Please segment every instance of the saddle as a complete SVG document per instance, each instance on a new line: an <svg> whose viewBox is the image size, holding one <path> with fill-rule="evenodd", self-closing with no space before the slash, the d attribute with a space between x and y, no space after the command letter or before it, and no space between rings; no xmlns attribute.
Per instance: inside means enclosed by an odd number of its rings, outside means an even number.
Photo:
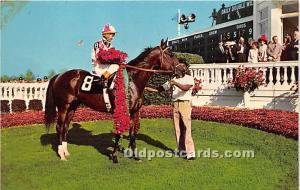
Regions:
<svg viewBox="0 0 300 190"><path fill-rule="evenodd" d="M98 76L94 73L90 73L85 76L83 81L80 86L80 89L82 93L94 94L103 93L103 90L108 88L108 89L112 90L114 86L114 81L116 74L116 73L111 74L108 79L103 78Z"/></svg>

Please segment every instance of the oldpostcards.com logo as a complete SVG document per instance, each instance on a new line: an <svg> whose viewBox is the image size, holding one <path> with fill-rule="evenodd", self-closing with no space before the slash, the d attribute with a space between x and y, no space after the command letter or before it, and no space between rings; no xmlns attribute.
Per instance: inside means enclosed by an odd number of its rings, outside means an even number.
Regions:
<svg viewBox="0 0 300 190"><path fill-rule="evenodd" d="M208 148L204 150L198 150L194 153L191 153L196 156L194 157L201 158L254 158L255 154L254 150L226 150L222 151L214 150L210 148ZM128 148L124 150L124 156L127 157L132 157L133 155L137 156L141 158L147 158L148 160L152 160L152 158L164 158L181 157L183 158L188 154L184 151L177 151L165 150L167 151L161 150L149 150L145 148L141 150L136 149L134 152L130 149Z"/></svg>

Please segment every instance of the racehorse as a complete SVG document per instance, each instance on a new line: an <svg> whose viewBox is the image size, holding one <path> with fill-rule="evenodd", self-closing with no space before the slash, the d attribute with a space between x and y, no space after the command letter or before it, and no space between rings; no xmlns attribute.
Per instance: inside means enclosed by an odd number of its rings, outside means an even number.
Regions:
<svg viewBox="0 0 300 190"><path fill-rule="evenodd" d="M83 93L80 88L81 85L84 81L85 76L91 74L87 71L83 70L69 70L62 74L54 76L49 82L46 95L45 118L45 124L47 129L49 130L50 124L54 122L57 114L57 118L56 130L58 137L58 154L61 160L66 160L66 156L70 155L67 149L67 138L68 128L76 110L81 103L97 111L104 112L108 112L104 100L103 93ZM148 48L138 56L125 65L130 78L128 93L129 93L129 104L130 124L129 135L130 139L129 146L134 153L136 147L136 143L135 141L138 130L140 128L139 117L139 111L143 103L143 95L145 87L153 73L174 74L176 67L179 63L178 59L173 54L167 45L167 39L165 42L162 38L160 46L152 48ZM120 148L119 147L120 134L115 134L115 142L113 151L110 156L114 163L118 163L117 152ZM112 113L115 107L114 103L114 91L107 91L112 104ZM133 153L133 157L137 160L140 159Z"/></svg>

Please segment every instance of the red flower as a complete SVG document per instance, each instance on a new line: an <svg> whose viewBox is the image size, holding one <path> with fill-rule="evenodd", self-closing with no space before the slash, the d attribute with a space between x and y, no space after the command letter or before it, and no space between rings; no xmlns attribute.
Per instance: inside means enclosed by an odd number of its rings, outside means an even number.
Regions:
<svg viewBox="0 0 300 190"><path fill-rule="evenodd" d="M107 50L101 50L96 54L96 58L102 63L111 64L119 64L125 62L128 55L124 52L115 49L115 48L111 48Z"/></svg>
<svg viewBox="0 0 300 190"><path fill-rule="evenodd" d="M260 86L264 84L263 72L261 71L256 71L256 69L254 68L246 68L243 66L239 66L236 73L235 77L232 82L231 80L229 83L239 91L250 92L254 91L256 89Z"/></svg>

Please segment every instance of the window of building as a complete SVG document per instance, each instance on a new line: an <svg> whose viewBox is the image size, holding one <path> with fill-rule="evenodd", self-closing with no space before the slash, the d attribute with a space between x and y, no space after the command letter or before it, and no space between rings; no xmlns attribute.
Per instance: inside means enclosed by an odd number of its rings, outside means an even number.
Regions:
<svg viewBox="0 0 300 190"><path fill-rule="evenodd" d="M259 13L260 17L260 21L261 21L268 18L268 7L266 7L262 9Z"/></svg>
<svg viewBox="0 0 300 190"><path fill-rule="evenodd" d="M268 25L269 15L269 11L268 7L266 7L262 9L259 12L259 19L258 23L259 27L259 31L260 35L263 34L268 34Z"/></svg>
<svg viewBox="0 0 300 190"><path fill-rule="evenodd" d="M265 22L262 22L258 25L260 25L260 34L267 34L268 30L267 32L268 28L268 21L263 21Z"/></svg>

